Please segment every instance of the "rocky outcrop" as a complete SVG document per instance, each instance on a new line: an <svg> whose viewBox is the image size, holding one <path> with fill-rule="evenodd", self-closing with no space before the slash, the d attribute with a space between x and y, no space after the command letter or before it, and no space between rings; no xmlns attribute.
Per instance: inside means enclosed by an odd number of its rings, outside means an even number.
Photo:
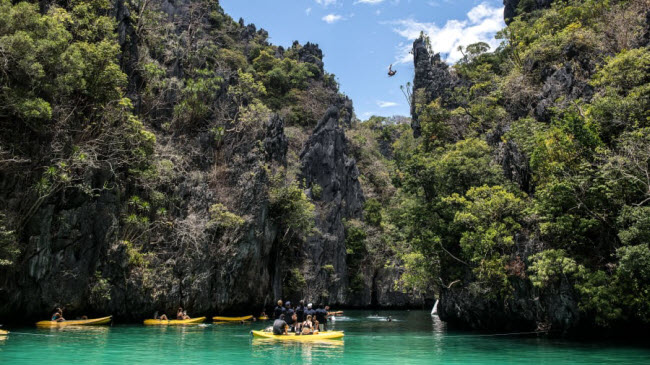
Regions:
<svg viewBox="0 0 650 365"><path fill-rule="evenodd" d="M348 280L347 274L344 219L361 218L364 198L358 179L359 175L354 159L348 157L345 134L340 121L339 107L330 107L309 138L301 155L302 170L300 179L310 188L317 205L316 227L319 232L306 240L305 255L308 263L307 276L308 298L319 299L328 299L330 303L346 303ZM332 266L332 270L324 269ZM318 190L318 194L313 193Z"/></svg>
<svg viewBox="0 0 650 365"><path fill-rule="evenodd" d="M458 82L457 78L451 73L449 67L446 62L442 61L439 53L431 54L424 37L420 37L414 41L413 48L414 64L415 72L413 86L413 93L411 105L412 126L414 137L418 138L421 134L421 127L418 119L419 115L417 108L417 104L427 104L432 101L441 98L444 105L448 100L449 93L454 85Z"/></svg>
<svg viewBox="0 0 650 365"><path fill-rule="evenodd" d="M552 115L552 108L565 107L569 105L575 100L581 98L585 100L590 100L593 95L593 89L587 82L575 76L576 72L571 65L568 64L555 70L548 70L549 76L545 78L543 86L535 105L534 114L539 121L549 122ZM586 65L579 72L589 71L595 69L595 66ZM560 96L563 101L559 103Z"/></svg>
<svg viewBox="0 0 650 365"><path fill-rule="evenodd" d="M298 50L299 59L302 62L311 63L317 66L323 76L324 70L323 55L322 51L317 44L308 42Z"/></svg>
<svg viewBox="0 0 650 365"><path fill-rule="evenodd" d="M529 12L540 9L548 8L554 0L527 0L523 5L521 0L503 0L504 8L504 19L507 25L518 15L521 15L520 12Z"/></svg>
<svg viewBox="0 0 650 365"><path fill-rule="evenodd" d="M584 325L573 286L564 278L542 290L535 288L526 276L525 267L530 266L529 257L545 249L544 243L527 237L518 233L514 256L517 259L510 264L513 276L511 275L512 295L504 299L495 299L490 297L488 291L484 290L478 282L472 282L473 276L469 271L460 283L441 286L440 298L438 312L440 318L456 327L474 329L498 331L549 331L556 334L564 334L572 332Z"/></svg>
<svg viewBox="0 0 650 365"><path fill-rule="evenodd" d="M288 139L284 133L284 122L282 118L276 114L274 114L267 123L267 133L264 142L267 161L275 161L284 166L287 164L286 157L288 149Z"/></svg>
<svg viewBox="0 0 650 365"><path fill-rule="evenodd" d="M14 313L14 320L39 312L56 304L77 307L86 305L89 297L89 284L94 279L98 264L106 258L107 242L114 241L118 232L118 219L120 212L120 192L115 190L106 190L93 199L89 199L86 195L76 192L58 196L42 206L28 223L23 232L27 244L23 251L24 263L16 270L0 270L0 314ZM92 179L94 187L99 189L105 183L107 174L98 171Z"/></svg>
<svg viewBox="0 0 650 365"><path fill-rule="evenodd" d="M117 21L117 38L121 48L120 65L129 79L128 95L134 102L135 112L148 129L156 134L155 160L161 164L145 172L156 177L113 171L107 166L94 167L81 188L70 187L44 198L24 227L20 227L18 240L24 248L15 268L0 267L0 322L9 320L20 321L42 318L55 306L64 306L69 317L110 313L124 320L139 321L157 311L171 312L180 305L193 314L257 312L284 295L286 273L297 267L304 274L307 288L305 300L345 305L350 304L363 306L377 303L398 306L418 303L410 295L392 290L398 273L388 269L370 274L369 295L359 300L349 294L344 219L362 218L364 198L355 161L348 155L344 128L352 123L354 114L351 100L341 94L328 103L334 104L311 133L300 156L300 180L311 193L317 207L315 222L318 231L288 255L279 236L279 227L270 211L269 188L272 184L272 175L288 167L289 143L283 119L274 113L268 120L251 120L245 127L228 125L227 132L213 126L225 123L213 116L206 117L200 129L177 125L165 131L162 125L173 120L173 109L179 95L177 89L160 94L154 109L143 110L140 53L145 50L133 29L131 9L118 0L114 0L113 14ZM190 0L168 1L153 1L179 35L190 26ZM10 210L17 210L31 201L22 201L20 175L0 170L0 201ZM229 85L237 85L236 74L224 72L222 85L210 107L235 120L236 107L225 96ZM182 62L172 57L165 59L149 48L147 54L175 84L187 76ZM266 32L251 25L243 25L228 39L247 51L251 39L266 38ZM313 63L323 73L322 52L317 45L308 43L298 51L299 61ZM165 212L143 207L135 215L133 199L153 201L152 194L164 201ZM199 37L210 37L211 20L207 15L191 25ZM140 229L136 218L146 222L146 229ZM208 2L212 10L221 11L214 2ZM314 191L315 185L321 189L317 197Z"/></svg>
<svg viewBox="0 0 650 365"><path fill-rule="evenodd" d="M550 330L556 333L567 333L578 327L581 319L577 303L572 293L572 286L565 281L541 294L535 292L528 281L519 280L514 284L516 296L503 301L490 300L480 293L480 289L473 288L451 289L443 288L438 307L439 318L456 327L475 329L488 329L496 331L523 331Z"/></svg>

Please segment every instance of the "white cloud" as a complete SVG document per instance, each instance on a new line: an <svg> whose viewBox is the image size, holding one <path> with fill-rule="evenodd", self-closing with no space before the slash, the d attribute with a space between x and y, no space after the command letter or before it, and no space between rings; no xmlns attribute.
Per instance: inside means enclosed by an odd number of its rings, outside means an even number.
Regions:
<svg viewBox="0 0 650 365"><path fill-rule="evenodd" d="M312 11L312 8L310 7L305 10L306 15L310 15Z"/></svg>
<svg viewBox="0 0 650 365"><path fill-rule="evenodd" d="M395 102L385 101L377 101L377 105L381 108L387 108L392 107L399 106L399 104Z"/></svg>
<svg viewBox="0 0 650 365"><path fill-rule="evenodd" d="M390 24L396 25L393 31L410 41L415 40L423 30L430 38L432 47L435 52L440 52L446 61L453 63L462 58L462 54L457 50L458 46L465 46L478 42L486 42L494 49L499 45L494 37L495 33L505 27L503 19L503 7L493 7L485 3L476 6L469 11L465 20L448 20L444 27L439 27L435 23L419 22L411 18L398 20ZM407 42L398 44L398 55L395 64L412 62L411 43Z"/></svg>
<svg viewBox="0 0 650 365"><path fill-rule="evenodd" d="M337 2L337 0L315 0L316 3L325 7L327 7L331 5L335 5Z"/></svg>
<svg viewBox="0 0 650 365"><path fill-rule="evenodd" d="M340 15L334 14L329 14L323 17L322 16L322 20L329 24L332 24L339 21L343 19L344 18Z"/></svg>
<svg viewBox="0 0 650 365"><path fill-rule="evenodd" d="M355 6L357 4L368 4L373 5L380 4L385 1L383 0L358 0L354 2Z"/></svg>

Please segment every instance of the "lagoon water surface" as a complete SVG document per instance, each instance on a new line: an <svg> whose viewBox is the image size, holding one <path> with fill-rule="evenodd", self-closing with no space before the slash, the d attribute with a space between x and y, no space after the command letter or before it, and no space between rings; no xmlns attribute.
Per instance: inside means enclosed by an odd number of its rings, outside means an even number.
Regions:
<svg viewBox="0 0 650 365"><path fill-rule="evenodd" d="M7 328L14 332L0 342L0 364L259 364L389 364L393 365L414 364L494 364L503 363L532 364L650 364L650 348L643 343L633 344L626 342L581 342L552 339L535 335L493 335L471 332L448 331L444 324L424 311L383 311L376 313L365 311L346 311L345 316L336 318L333 327L346 333L344 340L318 343L281 343L274 341L251 339L250 330L263 328L271 322L256 322L248 324L224 324L178 327L147 327L139 325L120 325L47 330L32 328ZM390 315L394 320L390 322L385 320Z"/></svg>

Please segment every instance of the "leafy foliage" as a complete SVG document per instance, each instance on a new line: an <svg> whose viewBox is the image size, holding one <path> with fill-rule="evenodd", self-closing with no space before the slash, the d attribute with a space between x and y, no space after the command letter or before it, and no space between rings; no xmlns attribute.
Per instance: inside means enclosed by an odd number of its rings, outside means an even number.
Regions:
<svg viewBox="0 0 650 365"><path fill-rule="evenodd" d="M314 229L314 220L313 218L315 209L314 205L309 199L297 182L293 182L287 185L283 184L283 177L279 174L273 178L273 185L269 192L271 215L286 230L285 239L290 232L302 237L309 235Z"/></svg>
<svg viewBox="0 0 650 365"><path fill-rule="evenodd" d="M436 99L430 100L425 89L412 90L412 99L423 136L413 141L404 137L394 142L394 168L390 174L397 191L390 203L382 208L382 223L403 258L406 269L401 279L415 285L433 287L458 280L466 288L480 288L474 295L496 299L496 304L513 296L514 281L528 282L545 294L569 284L582 312L601 326L612 326L622 321L649 323L647 267L650 204L650 140L648 136L649 54L644 42L644 17L647 1L639 0L612 2L571 0L553 3L550 9L539 10L530 2L520 1L519 16L497 36L504 42L491 53L487 45L479 43L461 48L464 57L452 67L452 88L438 91Z"/></svg>

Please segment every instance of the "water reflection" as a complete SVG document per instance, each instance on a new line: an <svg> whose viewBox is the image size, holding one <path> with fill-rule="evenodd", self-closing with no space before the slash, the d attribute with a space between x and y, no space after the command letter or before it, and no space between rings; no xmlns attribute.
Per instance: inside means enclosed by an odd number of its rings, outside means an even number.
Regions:
<svg viewBox="0 0 650 365"><path fill-rule="evenodd" d="M77 334L81 333L84 334L101 335L105 335L109 333L111 329L111 326L66 326L62 327L53 327L49 328L45 327L37 327L37 333L48 333L52 334L61 333L68 333Z"/></svg>
<svg viewBox="0 0 650 365"><path fill-rule="evenodd" d="M251 357L261 359L275 359L271 362L279 361L284 362L289 358L293 358L300 359L300 362L304 364L327 361L327 363L336 363L337 360L342 360L344 353L344 340L328 340L324 339L316 342L286 342L273 339L265 339L253 338L251 341Z"/></svg>
<svg viewBox="0 0 650 365"><path fill-rule="evenodd" d="M441 320L437 315L432 315L431 317L432 321L432 325L433 331L436 335L441 336L447 331L446 327L446 323Z"/></svg>

